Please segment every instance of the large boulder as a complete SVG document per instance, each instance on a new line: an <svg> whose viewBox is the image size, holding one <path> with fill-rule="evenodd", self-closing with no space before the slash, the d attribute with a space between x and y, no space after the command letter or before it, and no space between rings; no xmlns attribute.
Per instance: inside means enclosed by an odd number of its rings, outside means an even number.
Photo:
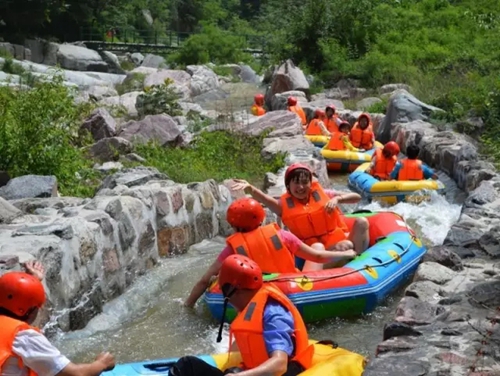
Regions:
<svg viewBox="0 0 500 376"><path fill-rule="evenodd" d="M24 198L43 197L53 197L58 195L58 188L56 176L25 175L11 179L6 185L0 188L0 196L7 200L12 200Z"/></svg>
<svg viewBox="0 0 500 376"><path fill-rule="evenodd" d="M102 162L113 161L118 160L121 155L125 155L131 153L133 149L132 143L125 139L120 137L112 137L108 138L104 138L95 143L90 149L90 155L95 158Z"/></svg>
<svg viewBox="0 0 500 376"><path fill-rule="evenodd" d="M94 110L90 116L85 120L81 127L82 130L85 130L91 133L95 141L98 141L104 138L112 137L116 135L116 122L106 109L102 108L97 108L99 109Z"/></svg>
<svg viewBox="0 0 500 376"><path fill-rule="evenodd" d="M174 119L168 115L164 114L158 115L147 115L144 119L137 121L130 121L124 124L123 125L118 136L128 140L134 143L146 143L155 139L161 146L177 146L183 143L182 133Z"/></svg>
<svg viewBox="0 0 500 376"><path fill-rule="evenodd" d="M302 91L308 96L310 93L310 87L305 75L300 68L295 66L291 60L287 60L282 64L273 72L271 80L271 89L269 93L269 99L266 98L266 101L271 99L274 94L295 90Z"/></svg>
<svg viewBox="0 0 500 376"><path fill-rule="evenodd" d="M22 215L22 212L10 203L4 199L0 197L0 224L8 223L14 219Z"/></svg>
<svg viewBox="0 0 500 376"><path fill-rule="evenodd" d="M62 68L80 71L87 71L108 72L108 64L104 62L102 58L97 51L91 50L84 47L68 44L58 45L57 56L57 61Z"/></svg>
<svg viewBox="0 0 500 376"><path fill-rule="evenodd" d="M213 71L206 66L188 65L186 70L191 76L191 92L192 98L208 92L218 89L220 85L218 77Z"/></svg>
<svg viewBox="0 0 500 376"><path fill-rule="evenodd" d="M387 110L386 115L382 123L377 132L377 140L383 143L390 141L393 124L398 123L405 123L417 120L427 120L431 114L431 113L442 110L436 107L424 103L403 89L398 89L392 95Z"/></svg>
<svg viewBox="0 0 500 376"><path fill-rule="evenodd" d="M99 101L99 105L106 106L117 107L122 108L126 112L128 116L133 117L138 117L138 112L136 106L137 97L143 93L142 91L135 91L129 92L124 94L120 96L106 97Z"/></svg>

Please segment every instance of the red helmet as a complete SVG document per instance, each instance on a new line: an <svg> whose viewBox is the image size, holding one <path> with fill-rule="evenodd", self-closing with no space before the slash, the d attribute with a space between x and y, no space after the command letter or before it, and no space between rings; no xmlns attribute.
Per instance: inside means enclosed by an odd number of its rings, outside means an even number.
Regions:
<svg viewBox="0 0 500 376"><path fill-rule="evenodd" d="M45 302L45 291L41 282L35 277L29 274L22 272L9 272L0 276L0 307L5 309L20 317L24 316L34 308L41 308Z"/></svg>
<svg viewBox="0 0 500 376"><path fill-rule="evenodd" d="M390 141L384 146L383 150L389 153L394 156L396 156L400 153L400 149L399 145L395 142L394 141Z"/></svg>
<svg viewBox="0 0 500 376"><path fill-rule="evenodd" d="M250 231L256 229L265 220L265 212L261 204L253 198L243 198L235 201L228 207L226 218L230 225L236 228L246 231Z"/></svg>
<svg viewBox="0 0 500 376"><path fill-rule="evenodd" d="M320 109L316 109L315 112L315 117L324 117L325 115L325 111Z"/></svg>
<svg viewBox="0 0 500 376"><path fill-rule="evenodd" d="M263 284L262 271L258 264L251 259L245 256L235 254L226 258L223 262L220 269L218 282L225 296L227 297L231 294L231 290L242 289L246 289L255 290L260 288Z"/></svg>
<svg viewBox="0 0 500 376"><path fill-rule="evenodd" d="M256 104L263 104L264 102L264 95L262 94L257 94L254 96L254 100Z"/></svg>
<svg viewBox="0 0 500 376"><path fill-rule="evenodd" d="M292 97L288 97L287 102L289 106L295 106L297 103L297 99L295 97L291 96Z"/></svg>
<svg viewBox="0 0 500 376"><path fill-rule="evenodd" d="M288 167L285 173L284 179L285 181L285 185L288 185L289 181L290 174L294 171L298 169L302 169L307 170L312 176L312 171L310 167L304 164L300 163L294 163Z"/></svg>
<svg viewBox="0 0 500 376"><path fill-rule="evenodd" d="M330 109L333 110L334 114L336 111L336 109L334 105L327 105L325 109L325 113L326 111L326 110Z"/></svg>

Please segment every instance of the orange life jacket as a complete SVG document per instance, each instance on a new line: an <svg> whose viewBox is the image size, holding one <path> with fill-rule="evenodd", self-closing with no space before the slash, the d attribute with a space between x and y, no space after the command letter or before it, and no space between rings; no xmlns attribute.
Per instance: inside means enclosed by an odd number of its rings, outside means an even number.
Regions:
<svg viewBox="0 0 500 376"><path fill-rule="evenodd" d="M290 106L289 105L288 110L297 114L300 118L303 125L307 124L307 120L303 108L297 105L295 106Z"/></svg>
<svg viewBox="0 0 500 376"><path fill-rule="evenodd" d="M319 124L321 121L321 119L317 118L315 118L311 120L306 130L306 135L322 135L321 129L319 125Z"/></svg>
<svg viewBox="0 0 500 376"><path fill-rule="evenodd" d="M18 365L21 369L25 367L21 358L13 352L12 348L15 337L18 332L22 330L32 329L38 331L40 331L37 328L33 327L26 323L0 314L1 341L0 339L0 371L1 371L6 361L11 357L18 358ZM38 375L29 368L29 376L36 376Z"/></svg>
<svg viewBox="0 0 500 376"><path fill-rule="evenodd" d="M263 335L263 317L266 304L269 298L272 298L289 310L292 315L294 322L294 354L290 361L295 361L299 363L306 369L311 367L314 351L314 347L309 344L307 330L303 320L298 310L288 298L277 287L272 284L266 284L255 295L242 312L240 312L231 325L230 330L230 343L233 336L241 354L243 364L245 369L252 369L257 367L269 359Z"/></svg>
<svg viewBox="0 0 500 376"><path fill-rule="evenodd" d="M397 157L393 156L387 159L383 154L382 149L378 148L375 152L373 157L376 158L375 164L371 172L372 175L381 179L385 180L389 179L390 175L394 168L397 162Z"/></svg>
<svg viewBox="0 0 500 376"><path fill-rule="evenodd" d="M424 175L423 171L421 167L423 162L415 158L414 160L406 158L400 161L401 165L398 175L398 180L402 180L406 181L411 180L424 180Z"/></svg>
<svg viewBox="0 0 500 376"><path fill-rule="evenodd" d="M367 129L363 130L359 128L351 129L350 138L351 142L354 147L369 150L373 148L373 140L374 136L373 132Z"/></svg>
<svg viewBox="0 0 500 376"><path fill-rule="evenodd" d="M328 143L326 149L331 150L345 150L347 149L345 145L343 140L347 135L341 132L336 132L332 134Z"/></svg>
<svg viewBox="0 0 500 376"><path fill-rule="evenodd" d="M301 203L288 192L282 195L280 199L282 210L282 220L289 230L305 243L311 245L317 242L322 243L327 249L339 242L346 239L346 235L348 228L341 216L342 214L339 208L335 208L329 215L325 209L326 203L330 200L319 183L315 180L311 185L311 190L308 204Z"/></svg>
<svg viewBox="0 0 500 376"><path fill-rule="evenodd" d="M326 118L324 122L327 129L330 133L339 132L338 125L338 118L337 114L335 114L330 118Z"/></svg>
<svg viewBox="0 0 500 376"><path fill-rule="evenodd" d="M373 133L373 123L370 121L368 126L366 130L372 131ZM360 129L359 127L359 123L357 120L352 128L353 129Z"/></svg>
<svg viewBox="0 0 500 376"><path fill-rule="evenodd" d="M246 256L255 261L260 267L264 273L291 273L296 272L294 257L288 248L283 243L279 236L278 230L281 228L275 223L261 226L252 231L244 233L239 232L234 234L227 238L227 244L231 246L234 253Z"/></svg>
<svg viewBox="0 0 500 376"><path fill-rule="evenodd" d="M266 110L261 106L254 104L251 108L251 113L255 116L261 116L265 114L266 114Z"/></svg>

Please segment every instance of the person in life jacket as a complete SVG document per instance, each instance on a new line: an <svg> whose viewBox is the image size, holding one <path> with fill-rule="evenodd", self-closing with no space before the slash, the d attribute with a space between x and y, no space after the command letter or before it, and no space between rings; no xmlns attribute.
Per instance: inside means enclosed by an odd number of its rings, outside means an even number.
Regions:
<svg viewBox="0 0 500 376"><path fill-rule="evenodd" d="M262 225L265 218L265 212L261 204L252 198L243 198L235 201L230 205L227 211L227 220L236 232L227 238L227 245L193 288L184 305L188 307L193 307L209 285L212 278L218 274L225 259L234 254L239 254L247 256L256 262L265 273L293 273L298 271L295 266L295 255L306 260L301 271L314 271L323 269L322 264L339 260L339 259L348 260L357 256L353 250L341 251L332 251L318 250L307 245L290 232L280 229L277 223Z"/></svg>
<svg viewBox="0 0 500 376"><path fill-rule="evenodd" d="M438 179L438 177L432 169L425 165L422 161L418 159L420 149L417 145L413 144L408 146L406 150L407 158L404 159L396 163L394 170L390 174L391 179L398 180L406 181L413 180L420 180L432 178L433 179Z"/></svg>
<svg viewBox="0 0 500 376"><path fill-rule="evenodd" d="M327 145L326 144L325 149L330 150L347 150L356 152L360 150L354 147L351 142L349 136L351 127L349 123L344 121L339 124L339 131L332 134Z"/></svg>
<svg viewBox="0 0 500 376"><path fill-rule="evenodd" d="M397 162L397 157L400 152L399 146L395 141L390 141L382 149L378 148L373 155L370 165L366 172L370 174L379 180L390 180L390 175L394 168Z"/></svg>
<svg viewBox="0 0 500 376"><path fill-rule="evenodd" d="M331 105L327 105L329 106L326 106L325 111L326 116L325 125L327 129L330 133L338 132L338 126L341 122L341 118L340 120L337 114L335 106Z"/></svg>
<svg viewBox="0 0 500 376"><path fill-rule="evenodd" d="M115 362L113 356L108 353L101 353L92 364L75 364L60 353L37 328L32 325L39 311L45 303L45 291L41 281L44 276L44 268L39 262L30 262L25 265L27 272L7 272L0 277L0 376L46 376L95 376L114 368Z"/></svg>
<svg viewBox="0 0 500 376"><path fill-rule="evenodd" d="M307 125L307 119L304 111L302 107L297 104L297 99L294 97L288 97L287 101L288 107L288 111L294 112L295 113L300 117L302 125L305 126Z"/></svg>
<svg viewBox="0 0 500 376"><path fill-rule="evenodd" d="M266 110L264 108L264 95L262 94L256 94L254 97L254 103L251 108L251 111L252 115L257 116L261 116L265 114L266 114Z"/></svg>
<svg viewBox="0 0 500 376"><path fill-rule="evenodd" d="M362 150L369 150L373 148L375 141L375 136L373 131L369 129L370 122L371 122L369 114L363 113L358 117L357 126L352 128L350 135L350 139L354 147L358 148Z"/></svg>
<svg viewBox="0 0 500 376"><path fill-rule="evenodd" d="M357 218L350 232L343 220L342 212L338 206L341 203L357 203L362 199L359 194L351 192L339 192L332 190L326 190L322 188L318 181L314 180L311 168L298 162L289 166L285 173L285 184L287 192L277 199L264 193L244 180L236 180L230 189L235 190L243 190L247 193L250 193L253 198L262 203L283 220L283 224L295 235L305 243L316 249L325 249L341 251L354 250L358 255L368 249L369 235L369 224L366 218Z"/></svg>
<svg viewBox="0 0 500 376"><path fill-rule="evenodd" d="M321 135L329 137L331 134L327 129L325 125L326 117L325 112L320 109L316 109L314 117L310 122L305 131L305 135Z"/></svg>
<svg viewBox="0 0 500 376"><path fill-rule="evenodd" d="M305 324L298 310L290 300L276 287L271 283L263 284L262 271L257 263L247 257L240 255L231 255L223 263L220 270L218 281L225 299L223 317L228 303L232 305L238 313L230 328L230 349L241 353L242 362L238 368L223 371L211 366L199 358L192 356L182 357L170 370L169 376L212 376L233 375L250 370L253 376L276 375L296 376L311 367L314 350L314 346L310 345ZM222 320L219 330L218 343L222 340L222 331L224 323Z"/></svg>
<svg viewBox="0 0 500 376"><path fill-rule="evenodd" d="M357 121L354 124L352 128L352 129L356 129L360 127L359 125L360 123L360 118L367 118L368 120L368 126L367 128L368 130L373 132L373 123L369 114L368 113L364 113L359 116Z"/></svg>

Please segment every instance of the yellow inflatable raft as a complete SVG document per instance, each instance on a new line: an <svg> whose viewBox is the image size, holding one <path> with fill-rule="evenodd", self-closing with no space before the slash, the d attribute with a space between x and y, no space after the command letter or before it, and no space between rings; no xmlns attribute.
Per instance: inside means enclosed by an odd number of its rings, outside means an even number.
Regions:
<svg viewBox="0 0 500 376"><path fill-rule="evenodd" d="M311 339L310 343L314 344L315 352L313 359L313 366L299 375L304 376L361 376L364 370L366 363L366 359L361 355L339 348L334 348L330 345L321 344ZM103 376L114 376L169 375L169 369L178 361L174 358L154 361L150 361L117 365L112 371L102 373ZM241 358L240 354L235 352L212 355L199 356L199 358L211 365L221 370L225 370L232 367L238 367L241 363Z"/></svg>
<svg viewBox="0 0 500 376"><path fill-rule="evenodd" d="M323 147L328 143L329 139L329 137L322 135L305 135L305 138L311 141L315 146L319 147Z"/></svg>
<svg viewBox="0 0 500 376"><path fill-rule="evenodd" d="M369 163L365 163L357 168L349 177L348 182L348 187L372 201L376 201L391 205L401 202L419 203L430 199L430 192L435 191L441 194L444 194L445 186L441 181L432 179L416 181L399 181L395 180L379 181L365 171L369 168Z"/></svg>
<svg viewBox="0 0 500 376"><path fill-rule="evenodd" d="M375 145L373 149L368 150L364 152L357 152L345 150L330 150L325 147L321 148L321 154L325 159L327 164L327 168L329 171L350 172L355 171L362 163L370 162L374 152L378 148L383 148L383 145L379 142L375 140Z"/></svg>

